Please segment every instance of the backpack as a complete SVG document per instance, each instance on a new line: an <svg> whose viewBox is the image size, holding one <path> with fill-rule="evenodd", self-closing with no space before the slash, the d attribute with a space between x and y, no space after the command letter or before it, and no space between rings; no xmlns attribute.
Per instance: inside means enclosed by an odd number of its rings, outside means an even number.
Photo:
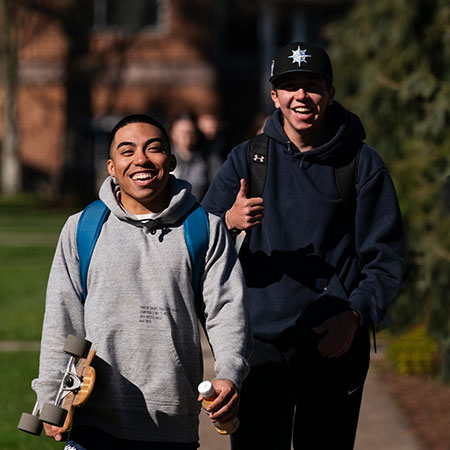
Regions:
<svg viewBox="0 0 450 450"><path fill-rule="evenodd" d="M357 170L360 152L363 143L361 142L356 151L346 154L344 158L340 157L336 157L332 162L334 169L336 184L340 195L343 201L349 217L354 217L356 209L356 188ZM266 179L269 156L269 143L270 137L263 133L252 138L247 147L247 163L249 174L249 188L248 192L250 197L261 197L264 189Z"/></svg>
<svg viewBox="0 0 450 450"><path fill-rule="evenodd" d="M77 230L77 244L79 256L82 288L83 304L86 299L87 293L87 275L92 254L101 231L102 227L110 213L109 209L101 200L97 200L87 206L82 213L79 220ZM188 213L183 222L185 238L193 268L193 277L192 282L196 299L201 297L200 289L201 277L209 241L209 223L207 214L203 208L197 203L192 210Z"/></svg>

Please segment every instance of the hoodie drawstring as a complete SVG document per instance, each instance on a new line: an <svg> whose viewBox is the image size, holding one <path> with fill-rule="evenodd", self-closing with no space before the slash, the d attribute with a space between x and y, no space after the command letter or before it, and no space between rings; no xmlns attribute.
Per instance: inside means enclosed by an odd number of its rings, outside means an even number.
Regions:
<svg viewBox="0 0 450 450"><path fill-rule="evenodd" d="M292 142L288 140L286 144L287 146L287 153L290 155L294 155L294 153L297 157L298 153L292 150ZM301 153L300 162L300 168L303 168L303 163L306 156L305 154Z"/></svg>
<svg viewBox="0 0 450 450"><path fill-rule="evenodd" d="M162 223L162 219L160 218L153 220L150 219L146 224L146 225L149 229L150 234L155 235L158 228L161 228Z"/></svg>

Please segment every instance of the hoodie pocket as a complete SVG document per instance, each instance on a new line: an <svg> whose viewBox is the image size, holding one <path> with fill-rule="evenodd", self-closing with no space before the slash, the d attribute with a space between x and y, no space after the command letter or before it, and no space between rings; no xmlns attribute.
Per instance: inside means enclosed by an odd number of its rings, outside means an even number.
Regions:
<svg viewBox="0 0 450 450"><path fill-rule="evenodd" d="M343 285L337 274L333 274L332 276L327 282L326 289L325 287L324 292L328 295L340 298L344 300L348 300L348 296L344 286Z"/></svg>
<svg viewBox="0 0 450 450"><path fill-rule="evenodd" d="M94 364L97 371L96 394L97 399L103 398L110 403L112 398L117 405L135 408L146 408L150 410L161 410L169 413L194 414L198 412L197 396L195 391L196 383L201 379L201 354L198 346L192 341L186 344L186 340L175 336L170 328L149 329L137 329L125 329L105 330L96 347L97 355ZM181 363L189 360L188 364Z"/></svg>

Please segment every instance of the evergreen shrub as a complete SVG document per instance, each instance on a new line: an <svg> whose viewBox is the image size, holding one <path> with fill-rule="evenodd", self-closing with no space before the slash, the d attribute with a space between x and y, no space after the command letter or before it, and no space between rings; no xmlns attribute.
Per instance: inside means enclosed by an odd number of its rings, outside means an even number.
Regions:
<svg viewBox="0 0 450 450"><path fill-rule="evenodd" d="M412 374L427 375L434 375L439 372L440 364L440 357L437 343L427 332L425 325L419 325L398 336L391 336L388 341L387 356L394 369L400 374L408 375Z"/></svg>

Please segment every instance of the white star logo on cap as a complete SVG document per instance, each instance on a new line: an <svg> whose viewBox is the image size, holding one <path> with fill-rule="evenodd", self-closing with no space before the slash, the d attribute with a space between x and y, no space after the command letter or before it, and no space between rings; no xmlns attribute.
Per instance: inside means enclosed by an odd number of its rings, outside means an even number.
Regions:
<svg viewBox="0 0 450 450"><path fill-rule="evenodd" d="M305 53L307 52L306 48L305 50L300 49L300 46L298 46L297 50L292 50L292 55L288 57L293 59L292 63L298 63L299 67L300 67L302 62L307 63L307 59L305 59L312 56Z"/></svg>

